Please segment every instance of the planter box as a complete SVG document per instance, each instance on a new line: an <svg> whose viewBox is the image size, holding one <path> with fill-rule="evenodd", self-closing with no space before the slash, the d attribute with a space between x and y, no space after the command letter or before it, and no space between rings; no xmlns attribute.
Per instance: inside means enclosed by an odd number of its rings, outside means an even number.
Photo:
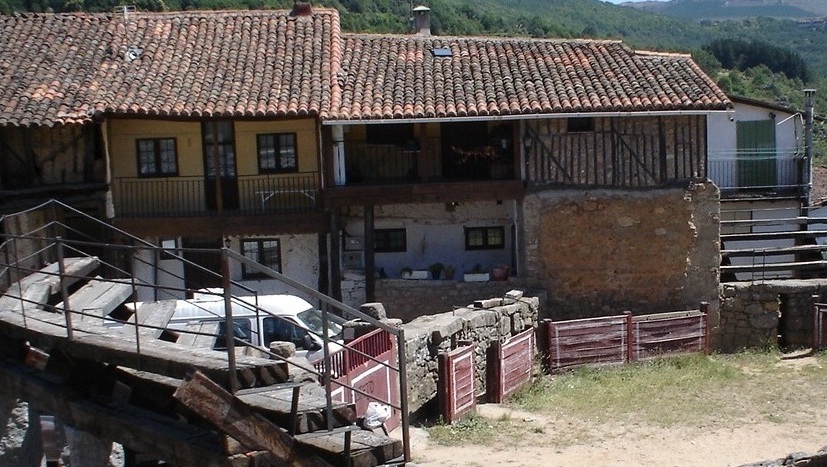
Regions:
<svg viewBox="0 0 827 467"><path fill-rule="evenodd" d="M402 279L419 280L425 280L429 279L429 272L426 270L415 270L408 274L403 275Z"/></svg>
<svg viewBox="0 0 827 467"><path fill-rule="evenodd" d="M464 273L463 278L464 282L486 282L490 280L490 276L488 272L483 273Z"/></svg>

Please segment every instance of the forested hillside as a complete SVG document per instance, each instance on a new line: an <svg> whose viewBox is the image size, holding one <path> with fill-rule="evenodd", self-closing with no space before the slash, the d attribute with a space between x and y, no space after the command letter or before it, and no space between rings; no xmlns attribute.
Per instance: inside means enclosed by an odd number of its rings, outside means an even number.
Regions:
<svg viewBox="0 0 827 467"><path fill-rule="evenodd" d="M313 5L336 7L341 13L343 29L350 31L403 33L409 31L410 5L424 3L432 9L432 31L440 35L522 35L540 37L621 39L632 47L640 49L691 52L698 62L728 91L800 108L803 100L802 88L809 87L817 88L817 111L827 108L827 21L798 22L784 19L754 18L739 20L698 22L593 0L404 0L316 0ZM144 10L263 8L290 8L294 0L0 0L0 12L27 11L111 11L116 4L127 2ZM728 0L729 5L772 4L814 10L810 5L827 9L827 0ZM673 0L669 5L685 8L698 7L717 0Z"/></svg>

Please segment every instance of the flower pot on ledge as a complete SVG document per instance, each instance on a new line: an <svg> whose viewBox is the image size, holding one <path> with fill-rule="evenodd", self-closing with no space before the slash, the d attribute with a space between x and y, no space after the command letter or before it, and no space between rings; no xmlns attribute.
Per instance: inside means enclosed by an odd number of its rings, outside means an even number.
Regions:
<svg viewBox="0 0 827 467"><path fill-rule="evenodd" d="M506 281L509 276L509 268L506 266L496 266L491 268L491 279L495 281Z"/></svg>

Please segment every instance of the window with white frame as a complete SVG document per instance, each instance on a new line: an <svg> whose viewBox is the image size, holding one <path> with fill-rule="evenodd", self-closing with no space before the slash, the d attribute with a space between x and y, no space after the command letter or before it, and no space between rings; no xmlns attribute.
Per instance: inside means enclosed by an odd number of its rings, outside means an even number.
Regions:
<svg viewBox="0 0 827 467"><path fill-rule="evenodd" d="M178 174L177 157L176 138L147 138L147 139L137 139L138 174L143 177L153 177L174 176Z"/></svg>

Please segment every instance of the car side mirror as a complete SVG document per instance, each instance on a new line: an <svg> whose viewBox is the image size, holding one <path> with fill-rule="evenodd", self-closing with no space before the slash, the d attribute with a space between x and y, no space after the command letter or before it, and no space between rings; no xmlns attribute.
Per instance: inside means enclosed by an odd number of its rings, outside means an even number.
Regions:
<svg viewBox="0 0 827 467"><path fill-rule="evenodd" d="M309 333L305 333L303 340L303 345L305 349L309 351L313 351L318 350L323 347L315 341Z"/></svg>

